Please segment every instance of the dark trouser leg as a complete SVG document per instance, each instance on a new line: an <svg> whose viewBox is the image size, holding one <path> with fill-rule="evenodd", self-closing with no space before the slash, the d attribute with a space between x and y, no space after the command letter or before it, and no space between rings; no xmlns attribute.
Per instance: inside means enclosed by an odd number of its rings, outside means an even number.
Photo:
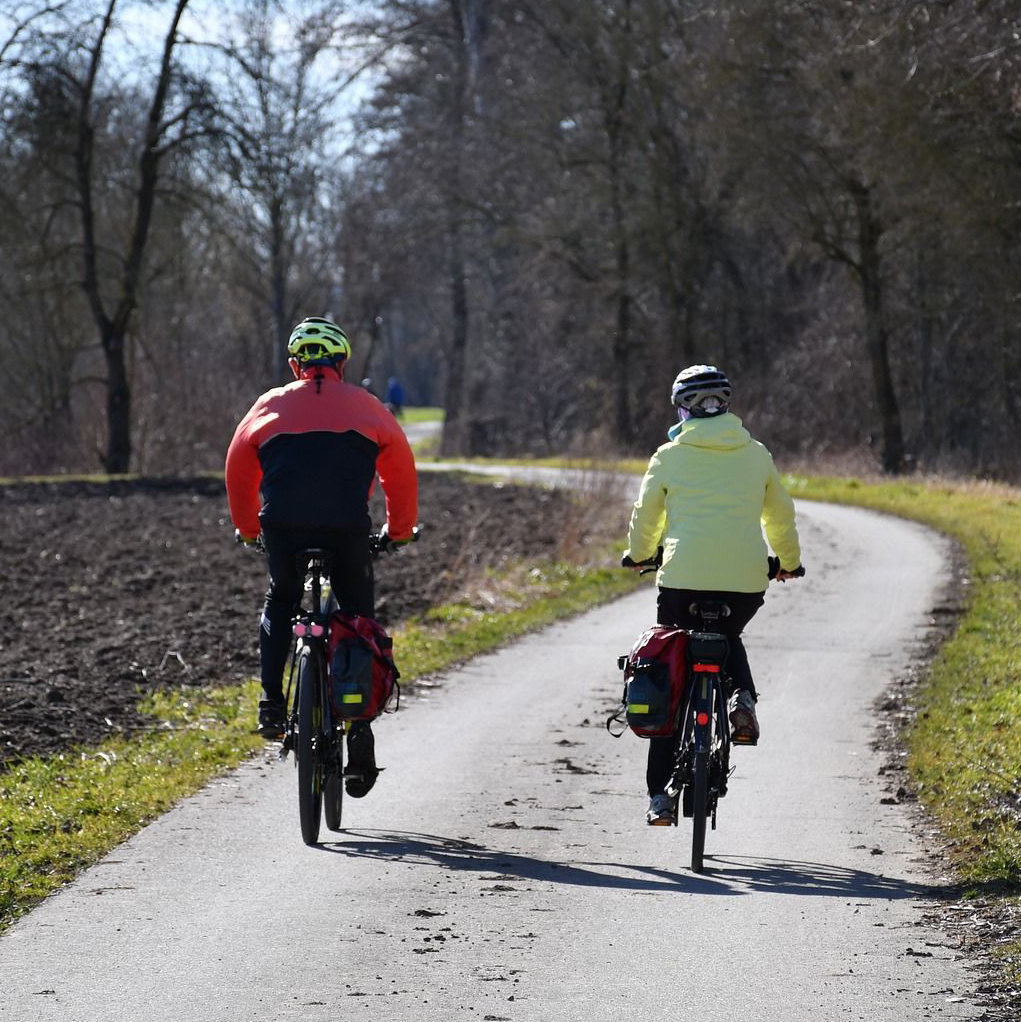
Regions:
<svg viewBox="0 0 1021 1022"><path fill-rule="evenodd" d="M293 535L283 530L263 528L263 537L270 580L260 625L259 638L261 678L264 699L279 702L283 700L282 678L293 641L291 627L293 618L302 594L304 569L296 561L295 552L302 547L295 544Z"/></svg>
<svg viewBox="0 0 1021 1022"><path fill-rule="evenodd" d="M692 629L700 627L701 621L689 612L690 604L700 600L724 602L730 607L731 615L716 626L729 637L730 651L726 667L736 689L746 689L755 697L756 693L745 648L741 639L741 632L764 602L764 593L740 593L717 591L700 591L660 588L657 603L657 622L662 625ZM663 791L670 778L676 754L677 735L650 739L647 766L647 783L650 796Z"/></svg>
<svg viewBox="0 0 1021 1022"><path fill-rule="evenodd" d="M353 534L340 537L330 545L332 556L330 567L330 583L339 605L343 610L363 616L375 617L373 558L369 548L369 538L367 534Z"/></svg>
<svg viewBox="0 0 1021 1022"><path fill-rule="evenodd" d="M297 560L297 551L309 548L321 548L330 551L329 569L331 585L341 607L351 612L368 616L374 616L374 580L367 533L263 527L263 536L270 579L259 632L261 676L264 699L280 702L283 698L282 679L293 642L291 626L303 592L306 564Z"/></svg>
<svg viewBox="0 0 1021 1022"><path fill-rule="evenodd" d="M647 765L647 786L650 797L660 793L664 791L673 771L676 753L677 734L649 739L649 745Z"/></svg>
<svg viewBox="0 0 1021 1022"><path fill-rule="evenodd" d="M347 612L370 617L375 617L373 564L367 533L360 536L349 536L332 548L333 554L330 569L331 585L339 606ZM375 758L375 743L370 721L354 721L350 726L347 739L348 769L356 774L345 779L345 789L350 796L356 798L364 797L373 787L378 773Z"/></svg>

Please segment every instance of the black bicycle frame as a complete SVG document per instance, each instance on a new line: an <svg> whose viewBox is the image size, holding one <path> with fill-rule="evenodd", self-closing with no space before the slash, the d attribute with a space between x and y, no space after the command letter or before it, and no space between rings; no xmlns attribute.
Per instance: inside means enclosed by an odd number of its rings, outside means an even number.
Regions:
<svg viewBox="0 0 1021 1022"><path fill-rule="evenodd" d="M327 569L327 552L319 549L311 549L300 552L299 556L308 556L308 561L305 573L310 579L310 587L312 598L310 610L306 611L299 607L293 623L294 642L291 655L291 665L285 702L287 706L296 712L291 696L301 643L310 646L310 655L321 657L326 670L328 622L328 615L322 611L322 575ZM324 721L323 734L332 734L333 724L327 692L323 691L320 696ZM285 755L289 748L288 734L283 751Z"/></svg>

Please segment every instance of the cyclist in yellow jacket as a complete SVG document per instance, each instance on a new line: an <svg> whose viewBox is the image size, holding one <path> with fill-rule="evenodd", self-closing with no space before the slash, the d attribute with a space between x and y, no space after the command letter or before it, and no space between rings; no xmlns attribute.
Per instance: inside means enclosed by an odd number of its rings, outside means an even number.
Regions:
<svg viewBox="0 0 1021 1022"><path fill-rule="evenodd" d="M793 502L782 483L769 451L750 436L738 417L729 412L732 387L725 374L714 366L696 365L683 370L674 381L671 397L680 421L668 431L669 440L651 458L630 520L626 557L636 562L654 558L658 546L663 546L663 562L658 574L657 620L662 625L692 629L699 624L687 608L697 599L727 602L732 614L717 626L731 638L728 671L735 687L730 717L735 738L751 745L758 741L759 726L755 710L757 695L740 634L764 601L768 580L768 554L762 528L780 562L779 579L789 578L800 567L801 555ZM673 770L677 736L650 739L647 775L650 804L646 821L651 825L669 825L675 822L674 802L664 791Z"/></svg>

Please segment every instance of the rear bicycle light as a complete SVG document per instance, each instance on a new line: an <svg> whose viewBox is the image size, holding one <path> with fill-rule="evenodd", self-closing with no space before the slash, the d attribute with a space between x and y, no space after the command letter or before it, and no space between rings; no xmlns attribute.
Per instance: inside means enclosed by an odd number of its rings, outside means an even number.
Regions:
<svg viewBox="0 0 1021 1022"><path fill-rule="evenodd" d="M312 623L310 626L310 632L313 637L320 637L324 635L325 631L324 625L320 623Z"/></svg>
<svg viewBox="0 0 1021 1022"><path fill-rule="evenodd" d="M702 726L706 726L709 721L709 714L703 711L696 714L696 721L697 725Z"/></svg>
<svg viewBox="0 0 1021 1022"><path fill-rule="evenodd" d="M292 631L295 636L302 637L306 634L307 629L305 624L302 622L295 622L292 628Z"/></svg>

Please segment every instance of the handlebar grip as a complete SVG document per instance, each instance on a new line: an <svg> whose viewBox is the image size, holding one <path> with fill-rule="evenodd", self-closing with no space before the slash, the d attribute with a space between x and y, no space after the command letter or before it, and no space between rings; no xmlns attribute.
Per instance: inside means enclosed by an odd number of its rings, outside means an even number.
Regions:
<svg viewBox="0 0 1021 1022"><path fill-rule="evenodd" d="M769 580L775 580L780 570L780 561L778 556L770 556L767 558L769 567L768 574ZM786 573L792 577L801 577L805 576L806 572L803 565L799 565L795 570Z"/></svg>
<svg viewBox="0 0 1021 1022"><path fill-rule="evenodd" d="M655 556L641 561L634 561L629 554L622 555L621 562L621 567L629 568L640 567L650 569L657 569L662 566L663 560L663 547L658 547L657 552Z"/></svg>
<svg viewBox="0 0 1021 1022"><path fill-rule="evenodd" d="M370 534L370 549L373 554L377 556L397 549L409 542L416 542L420 537L420 525L414 526L409 540L397 542L392 539L388 533L382 532Z"/></svg>

